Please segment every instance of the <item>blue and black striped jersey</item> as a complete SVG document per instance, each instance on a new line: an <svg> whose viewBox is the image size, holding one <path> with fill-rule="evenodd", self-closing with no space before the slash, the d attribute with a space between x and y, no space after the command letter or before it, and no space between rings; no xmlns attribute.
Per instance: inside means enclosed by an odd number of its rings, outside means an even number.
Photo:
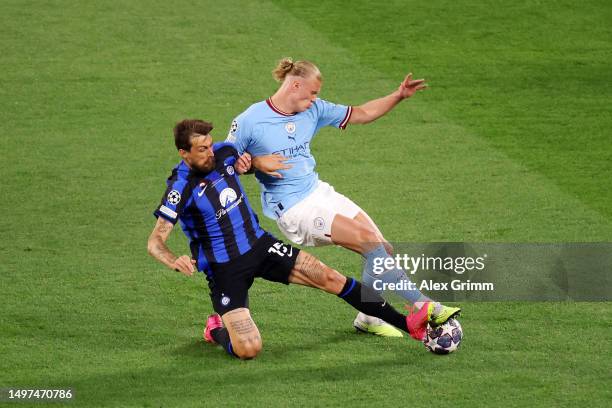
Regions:
<svg viewBox="0 0 612 408"><path fill-rule="evenodd" d="M193 259L197 260L198 271L206 271L210 263L223 263L228 262L249 251L255 243L265 232L260 226L256 215L249 203L234 167L238 154L231 143L214 143L213 150L216 162L215 169L208 173L201 173L191 169L182 161L173 170L167 181L167 189L154 215L165 219L174 224L178 221L189 240Z"/></svg>

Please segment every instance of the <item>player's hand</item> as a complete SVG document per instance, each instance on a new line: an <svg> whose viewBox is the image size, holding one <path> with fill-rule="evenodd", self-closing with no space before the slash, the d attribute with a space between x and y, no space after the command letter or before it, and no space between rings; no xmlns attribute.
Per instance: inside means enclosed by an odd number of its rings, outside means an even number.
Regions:
<svg viewBox="0 0 612 408"><path fill-rule="evenodd" d="M286 170L292 168L292 165L284 163L290 159L286 157L279 154L270 154L272 155L257 156L252 158L252 165L258 170L268 175L278 178L283 178L282 174L279 173L278 170Z"/></svg>
<svg viewBox="0 0 612 408"><path fill-rule="evenodd" d="M250 170L251 166L251 156L249 153L245 153L239 157L235 164L235 168L238 173L239 174L243 174Z"/></svg>
<svg viewBox="0 0 612 408"><path fill-rule="evenodd" d="M176 259L172 267L176 271L180 272L187 276L192 276L195 271L196 260L192 259L186 255L182 255Z"/></svg>
<svg viewBox="0 0 612 408"><path fill-rule="evenodd" d="M399 95L402 99L408 98L415 94L416 92L427 88L427 86L424 79L412 80L412 73L409 73L400 85L398 89Z"/></svg>

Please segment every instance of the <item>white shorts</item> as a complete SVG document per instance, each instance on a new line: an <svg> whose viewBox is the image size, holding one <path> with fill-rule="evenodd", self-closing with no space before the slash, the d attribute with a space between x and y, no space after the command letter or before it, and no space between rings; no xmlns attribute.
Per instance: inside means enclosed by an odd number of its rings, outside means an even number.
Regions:
<svg viewBox="0 0 612 408"><path fill-rule="evenodd" d="M281 232L294 243L306 246L321 246L333 244L331 240L331 228L335 215L339 214L352 219L363 210L344 195L337 193L332 186L325 182L319 181L317 188L308 196L285 212L277 220L277 224Z"/></svg>

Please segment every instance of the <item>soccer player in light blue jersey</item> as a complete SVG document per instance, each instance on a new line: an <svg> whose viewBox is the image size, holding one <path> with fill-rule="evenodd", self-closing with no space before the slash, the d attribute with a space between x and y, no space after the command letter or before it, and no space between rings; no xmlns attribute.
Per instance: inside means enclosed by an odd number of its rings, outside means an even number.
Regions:
<svg viewBox="0 0 612 408"><path fill-rule="evenodd" d="M357 205L345 196L336 192L332 186L320 180L315 170L316 162L310 149L313 138L322 127L329 126L344 129L349 124L365 124L380 118L401 102L426 87L423 79L413 80L409 73L397 89L390 94L357 106L338 105L318 98L323 79L318 68L309 61L293 61L289 58L283 58L272 73L281 85L274 95L265 100L252 105L232 122L227 141L234 143L240 155L246 152L251 155L256 177L260 183L263 214L275 220L282 233L294 243L307 246L336 244L359 253L366 259L362 280L373 288L376 280L386 283L398 283L410 281L404 271L398 268L390 268L381 273L374 273L374 263L390 256L392 249L372 219ZM395 291L419 310L412 315L416 327L427 321L439 324L458 313L460 309L447 307L433 301L416 289ZM359 313L353 324L359 330L386 336L401 336L401 332L381 320ZM416 338L423 333L410 333Z"/></svg>

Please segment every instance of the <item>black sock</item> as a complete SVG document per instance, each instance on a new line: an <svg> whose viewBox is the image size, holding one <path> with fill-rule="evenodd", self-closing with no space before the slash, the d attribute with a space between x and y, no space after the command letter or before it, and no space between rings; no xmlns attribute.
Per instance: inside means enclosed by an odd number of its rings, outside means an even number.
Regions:
<svg viewBox="0 0 612 408"><path fill-rule="evenodd" d="M400 313L387 302L377 293L372 289L366 286L362 286L360 282L352 278L347 277L347 280L341 292L337 295L359 311L371 316L377 317L399 329L408 332L406 321L406 317Z"/></svg>
<svg viewBox="0 0 612 408"><path fill-rule="evenodd" d="M226 328L222 327L214 329L210 332L213 339L225 349L227 353L233 356L237 357L233 351L231 343L229 334Z"/></svg>

